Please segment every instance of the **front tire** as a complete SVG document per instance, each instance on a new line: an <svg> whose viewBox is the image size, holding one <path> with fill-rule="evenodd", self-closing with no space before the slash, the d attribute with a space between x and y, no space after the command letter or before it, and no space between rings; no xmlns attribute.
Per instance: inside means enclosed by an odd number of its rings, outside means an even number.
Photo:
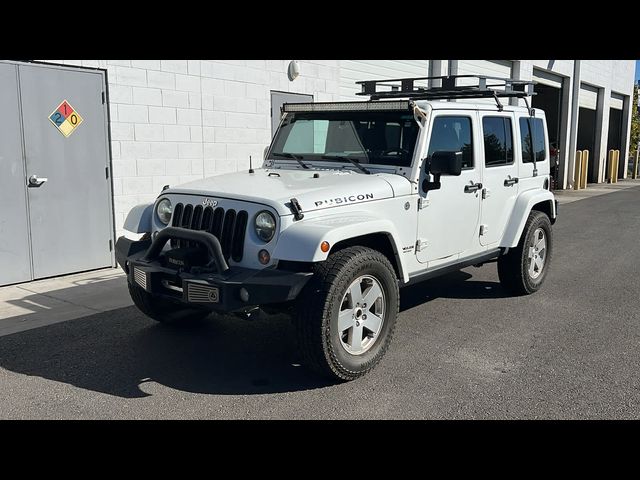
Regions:
<svg viewBox="0 0 640 480"><path fill-rule="evenodd" d="M304 364L321 375L340 380L353 380L367 373L377 365L389 347L393 334L399 306L399 287L393 266L383 254L370 248L357 246L344 249L330 255L326 261L316 264L314 275L297 301L295 318L298 343Z"/></svg>
<svg viewBox="0 0 640 480"><path fill-rule="evenodd" d="M151 295L139 286L128 283L128 287L131 298L138 309L144 314L150 318L163 324L184 325L203 319L211 313L207 310L186 308L178 304L165 299Z"/></svg>
<svg viewBox="0 0 640 480"><path fill-rule="evenodd" d="M526 295L536 292L542 286L547 274L552 252L552 232L549 217L544 213L537 211L532 211L527 220L517 247L513 248L509 252L498 259L498 276L503 287L515 295Z"/></svg>

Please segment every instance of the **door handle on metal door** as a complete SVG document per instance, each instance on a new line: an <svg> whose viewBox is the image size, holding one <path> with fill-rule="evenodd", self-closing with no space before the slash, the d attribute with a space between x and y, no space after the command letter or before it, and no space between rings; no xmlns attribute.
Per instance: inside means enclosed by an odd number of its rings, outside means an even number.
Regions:
<svg viewBox="0 0 640 480"><path fill-rule="evenodd" d="M510 177L504 180L504 185L505 187L512 186L518 183L519 179L516 177L512 178Z"/></svg>
<svg viewBox="0 0 640 480"><path fill-rule="evenodd" d="M465 186L464 191L466 193L472 193L477 191L483 187L482 183L474 183L476 184L467 185Z"/></svg>
<svg viewBox="0 0 640 480"><path fill-rule="evenodd" d="M39 187L48 180L48 178L40 177L36 175L31 175L28 179L28 186L31 187Z"/></svg>

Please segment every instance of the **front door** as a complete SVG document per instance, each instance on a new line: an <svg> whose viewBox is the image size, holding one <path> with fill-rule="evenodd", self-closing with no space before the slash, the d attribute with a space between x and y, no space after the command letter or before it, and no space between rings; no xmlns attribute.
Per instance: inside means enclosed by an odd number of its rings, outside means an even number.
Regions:
<svg viewBox="0 0 640 480"><path fill-rule="evenodd" d="M481 167L478 162L477 117L466 114L436 113L431 121L431 132L427 145L427 159L435 151L450 151L463 152L463 168L460 176L442 175L440 179L441 187L435 190L421 191L422 207L419 211L417 253L418 260L423 263L435 261L441 263L474 253L478 250L478 226L480 210L481 176ZM423 169L420 178L420 184L427 176Z"/></svg>
<svg viewBox="0 0 640 480"><path fill-rule="evenodd" d="M489 246L498 242L501 238L506 226L518 195L519 186L518 179L518 164L514 160L514 126L515 122L511 114L502 114L488 113L481 115L481 124L483 139L482 157L484 165L481 216L480 243L484 246Z"/></svg>
<svg viewBox="0 0 640 480"><path fill-rule="evenodd" d="M19 64L21 107L25 154L25 175L22 180L27 186L33 279L104 267L112 265L111 241L113 229L112 224L106 106L104 102L104 72L24 64Z"/></svg>

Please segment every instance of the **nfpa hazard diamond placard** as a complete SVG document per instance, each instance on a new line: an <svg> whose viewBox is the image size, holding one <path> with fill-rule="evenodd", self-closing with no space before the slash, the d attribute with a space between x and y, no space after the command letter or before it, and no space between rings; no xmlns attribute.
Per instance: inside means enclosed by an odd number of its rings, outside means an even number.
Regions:
<svg viewBox="0 0 640 480"><path fill-rule="evenodd" d="M69 104L67 100L63 100L57 108L53 111L49 117L50 120L59 131L66 137L73 133L83 120L79 113Z"/></svg>

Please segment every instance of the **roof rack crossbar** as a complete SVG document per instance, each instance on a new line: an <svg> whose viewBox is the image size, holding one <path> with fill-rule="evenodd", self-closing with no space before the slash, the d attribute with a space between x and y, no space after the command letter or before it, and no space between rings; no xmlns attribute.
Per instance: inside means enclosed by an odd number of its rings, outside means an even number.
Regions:
<svg viewBox="0 0 640 480"><path fill-rule="evenodd" d="M404 98L433 100L440 99L472 98L507 97L525 98L536 94L533 90L534 85L538 82L518 80L506 78L480 75L454 75L450 76L439 76L360 81L356 82L363 90L356 94L370 96L371 101L387 98ZM416 85L416 81L433 81L440 80L440 86L429 87ZM477 83L470 85L458 85L458 79L476 79Z"/></svg>

